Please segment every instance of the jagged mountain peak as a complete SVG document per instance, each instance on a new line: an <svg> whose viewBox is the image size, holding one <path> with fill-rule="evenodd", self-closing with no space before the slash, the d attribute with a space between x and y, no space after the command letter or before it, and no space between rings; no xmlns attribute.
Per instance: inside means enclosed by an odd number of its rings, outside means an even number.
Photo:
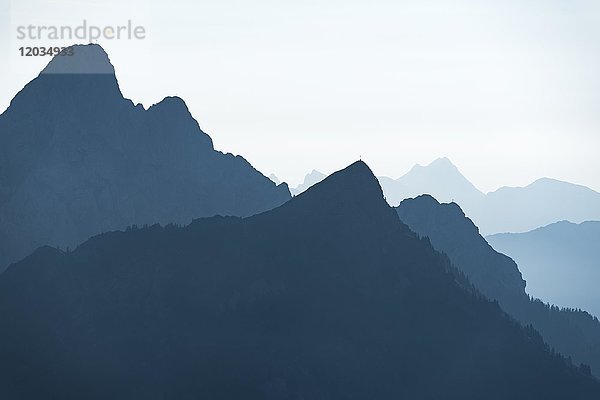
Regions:
<svg viewBox="0 0 600 400"><path fill-rule="evenodd" d="M131 101L125 99L121 91L116 77L115 70L107 54L101 46L94 44L87 45L74 45L67 48L63 55L56 55L35 79L31 81L16 95L2 116L9 114L11 110L17 109L17 112L30 112L24 109L36 108L35 113L61 116L66 108L76 108L81 111L90 112L107 107L120 107L134 105Z"/></svg>
<svg viewBox="0 0 600 400"><path fill-rule="evenodd" d="M192 219L220 214L225 215L248 216L279 206L291 197L286 185L276 186L241 157L215 151L212 140L200 127L181 97L168 97L146 110L123 97L114 70L105 51L98 45L72 46L73 55L59 55L13 99L10 106L0 118L0 244L0 270L28 254L38 246L47 244L72 248L95 234L136 224L169 223L189 223Z"/></svg>
<svg viewBox="0 0 600 400"><path fill-rule="evenodd" d="M442 168L449 169L458 170L456 166L452 163L450 159L446 157L439 157L428 164L426 165L422 165L418 163L413 167L413 169L428 168L436 168L440 169Z"/></svg>
<svg viewBox="0 0 600 400"><path fill-rule="evenodd" d="M74 45L69 47L60 55L55 56L41 73L41 75L56 74L107 74L114 75L115 71L107 53L100 45L94 44L86 45Z"/></svg>
<svg viewBox="0 0 600 400"><path fill-rule="evenodd" d="M315 169L313 169L310 173L309 172L305 178L305 183L307 179L307 178L312 177L319 177L324 175L323 173Z"/></svg>
<svg viewBox="0 0 600 400"><path fill-rule="evenodd" d="M469 205L485 195L479 190L468 180L464 176L454 164L446 157L437 159L425 166L417 164L408 172L399 178L394 180L383 177L381 178L386 196L391 205L396 205L406 198L412 198L424 194L429 194L441 202L458 202L462 206Z"/></svg>
<svg viewBox="0 0 600 400"><path fill-rule="evenodd" d="M292 194L297 195L303 192L310 187L319 182L323 180L327 176L314 168L311 172L306 175L302 183L296 187L292 189Z"/></svg>
<svg viewBox="0 0 600 400"><path fill-rule="evenodd" d="M408 178L414 175L420 178L428 177L460 179L460 180L467 183L472 186L472 185L464 176L457 167L453 164L449 158L445 157L441 157L424 166L420 164L415 164L408 173L396 180L399 181Z"/></svg>

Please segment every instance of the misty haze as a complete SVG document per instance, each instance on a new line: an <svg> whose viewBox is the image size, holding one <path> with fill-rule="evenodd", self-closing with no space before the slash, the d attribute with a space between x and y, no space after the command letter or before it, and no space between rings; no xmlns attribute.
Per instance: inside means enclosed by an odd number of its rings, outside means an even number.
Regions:
<svg viewBox="0 0 600 400"><path fill-rule="evenodd" d="M0 399L233 399L595 400L600 398L600 210L598 89L600 6L587 1L383 2L271 2L185 2L8 0L0 3L0 94L0 285ZM88 34L78 45L51 28ZM130 37L111 37L118 27Z"/></svg>

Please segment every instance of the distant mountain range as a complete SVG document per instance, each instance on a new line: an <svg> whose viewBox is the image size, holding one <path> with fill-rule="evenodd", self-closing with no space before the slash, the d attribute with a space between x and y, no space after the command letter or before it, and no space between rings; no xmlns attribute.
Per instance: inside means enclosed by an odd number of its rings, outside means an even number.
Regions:
<svg viewBox="0 0 600 400"><path fill-rule="evenodd" d="M365 164L358 161L274 210L248 218L218 217L197 220L187 227L160 226L104 234L91 239L70 253L46 247L10 267L0 278L0 397L8 399L68 398L105 399L221 398L226 399L491 399L598 399L600 386L585 366L576 367L549 349L535 329L522 327L478 293L426 239L419 239L386 203L376 178Z"/></svg>
<svg viewBox="0 0 600 400"><path fill-rule="evenodd" d="M202 131L180 98L167 98L147 110L122 97L113 68L105 52L98 45L74 46L74 57L58 56L14 98L10 106L0 117L0 272L10 263L22 258L41 245L73 247L96 234L133 225L161 223L189 223L193 218L216 215L249 216L278 206L291 198L286 184L277 186L257 171L242 157L215 151L211 138Z"/></svg>
<svg viewBox="0 0 600 400"><path fill-rule="evenodd" d="M584 309L600 317L600 222L586 222L578 224L563 221L525 233L515 234L497 234L486 238L495 248L509 255L516 260L528 281L529 293L558 305Z"/></svg>
<svg viewBox="0 0 600 400"><path fill-rule="evenodd" d="M294 188L290 189L292 195L298 195L306 190L315 184L320 182L327 177L326 175L317 170L313 170L313 171L306 175L304 180L301 184Z"/></svg>
<svg viewBox="0 0 600 400"><path fill-rule="evenodd" d="M484 235L507 232L524 232L562 220L566 220L577 223L589 220L600 220L600 194L586 187L547 178L540 179L525 187L504 187L490 193L484 194L471 184L447 158L441 158L424 167L416 165L407 174L396 180L384 177L379 178L388 202L392 205L396 205L406 198L412 198L422 194L429 194L441 202L456 202L476 224Z"/></svg>
<svg viewBox="0 0 600 400"><path fill-rule="evenodd" d="M538 330L551 346L563 354L571 356L575 360L592 366L592 372L600 377L600 321L584 312L544 305L540 300L531 299L525 292L525 283L515 261L493 249L479 233L477 228L470 219L466 217L457 204L441 204L430 196L424 195L417 198L404 200L396 209L402 221L421 236L429 238L435 249L446 254L454 266L464 273L473 284L487 297L498 301L502 308L525 326L531 325ZM556 255L551 247L553 243L547 243L543 248L537 248L538 254L545 250L546 257L535 258L541 262ZM598 223L595 227L595 233L588 229L586 238L581 237L582 241L589 244L598 242ZM599 281L595 279L588 284L578 282L569 289L585 291ZM557 277L551 287L569 286L569 280ZM527 240L520 241L520 235L515 235L513 243L519 243L522 248L527 248L532 242ZM592 296L596 296L597 290L593 289L587 293ZM571 243L575 241L566 234L566 242ZM558 234L554 237L559 241L564 237ZM577 256L573 255L574 259L577 263Z"/></svg>
<svg viewBox="0 0 600 400"><path fill-rule="evenodd" d="M275 183L276 185L280 185L282 183L278 177L274 174L270 174L272 175L269 175L269 179Z"/></svg>
<svg viewBox="0 0 600 400"><path fill-rule="evenodd" d="M393 206L398 205L402 200L416 197L423 194L428 194L443 202L450 202L455 201L463 207L466 205L472 208L480 204L486 196L480 191L460 173L456 166L454 166L448 158L440 158L426 166L416 165L407 173L400 178L395 180L387 177L378 177L382 186L387 200Z"/></svg>

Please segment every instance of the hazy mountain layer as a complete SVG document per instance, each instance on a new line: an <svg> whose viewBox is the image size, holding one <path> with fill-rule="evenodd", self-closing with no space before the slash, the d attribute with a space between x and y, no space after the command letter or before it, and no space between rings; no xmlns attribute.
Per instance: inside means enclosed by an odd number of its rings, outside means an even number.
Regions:
<svg viewBox="0 0 600 400"><path fill-rule="evenodd" d="M586 187L546 178L540 179L525 187L505 187L487 194L483 193L470 183L447 158L437 160L425 167L417 165L405 175L396 180L384 177L379 178L388 202L392 205L398 205L402 200L428 193L441 202L456 202L476 224L484 235L506 232L524 232L562 220L581 222L588 220L600 220L600 194Z"/></svg>
<svg viewBox="0 0 600 400"><path fill-rule="evenodd" d="M210 137L201 130L180 98L168 98L147 110L123 98L108 57L99 46L74 46L74 57L59 56L15 97L7 111L0 116L0 272L9 263L24 257L41 245L73 247L96 234L137 224L170 223L189 223L194 218L219 214L247 216L276 207L291 198L286 185L276 186L241 157L215 151Z"/></svg>
<svg viewBox="0 0 600 400"><path fill-rule="evenodd" d="M577 224L563 221L530 232L517 234L500 234L486 237L488 241L497 249L511 256L519 265L528 281L528 290L531 294L561 306L584 309L600 317L600 250L598 246L600 242L600 222L588 222Z"/></svg>
<svg viewBox="0 0 600 400"><path fill-rule="evenodd" d="M576 223L580 223L589 220L600 220L600 194L587 187L551 179L543 178L523 188L502 188L486 195L485 208L480 214L478 219L485 226L495 227L492 229L486 229L483 233L524 232L559 221L566 220Z"/></svg>
<svg viewBox="0 0 600 400"><path fill-rule="evenodd" d="M531 325L538 330L549 344L562 353L570 356L575 360L592 366L592 371L600 377L600 321L585 312L569 309L560 309L555 306L548 306L539 300L529 298L525 291L525 283L515 262L505 255L494 250L479 233L477 227L464 214L457 204L441 204L429 196L422 196L417 198L405 200L396 209L402 221L421 236L428 237L435 249L448 255L454 266L464 272L474 285L489 298L497 300L504 310L525 325ZM568 283L565 281L556 281L555 286ZM550 300L542 297L546 301Z"/></svg>
<svg viewBox="0 0 600 400"><path fill-rule="evenodd" d="M450 266L448 260L401 223L395 211L387 205L375 177L364 163L357 162L273 211L245 219L216 217L198 220L186 227L157 227L104 234L67 253L45 247L0 275L0 395L5 399L73 398L216 399L499 399L598 399L600 384L549 350L535 330L525 329L506 316L497 305L481 298Z"/></svg>
<svg viewBox="0 0 600 400"><path fill-rule="evenodd" d="M313 170L313 171L306 175L304 181L299 185L295 188L290 189L293 196L297 195L305 191L309 188L315 184L320 182L327 177L326 175L317 170Z"/></svg>
<svg viewBox="0 0 600 400"><path fill-rule="evenodd" d="M448 158L440 158L426 166L416 165L407 173L400 178L396 180L386 177L379 177L382 186L387 200L391 205L396 206L404 199L413 198L423 194L429 194L441 201L455 201L462 205L464 204L471 208L478 206L483 200L485 195L480 191L460 173L456 166L454 166Z"/></svg>

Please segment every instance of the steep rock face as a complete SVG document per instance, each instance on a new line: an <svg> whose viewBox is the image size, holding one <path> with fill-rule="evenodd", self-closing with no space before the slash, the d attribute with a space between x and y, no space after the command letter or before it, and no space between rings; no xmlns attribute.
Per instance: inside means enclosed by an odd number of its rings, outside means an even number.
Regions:
<svg viewBox="0 0 600 400"><path fill-rule="evenodd" d="M73 247L95 234L136 224L171 223L188 223L194 218L216 215L248 216L276 207L291 198L286 184L277 186L257 171L244 158L215 151L210 137L203 133L180 98L168 98L147 110L123 98L107 55L98 45L74 46L74 56L57 56L43 72L17 95L6 112L0 116L0 270L42 245Z"/></svg>
<svg viewBox="0 0 600 400"><path fill-rule="evenodd" d="M596 375L600 374L600 322L586 312L572 309L563 309L545 304L539 300L530 298L525 291L525 283L517 265L511 258L494 250L480 234L477 227L464 214L457 204L441 204L430 196L425 195L417 198L404 200L396 209L402 221L422 237L428 237L435 249L448 255L453 265L465 274L478 290L490 299L497 300L505 311L525 325L531 325L541 333L546 341L559 352L572 357L575 361L592 366L592 370Z"/></svg>
<svg viewBox="0 0 600 400"><path fill-rule="evenodd" d="M197 220L185 228L159 226L105 234L91 239L70 253L44 247L0 275L0 395L5 399L78 398L343 399L533 399L594 399L600 396L599 383L549 350L534 329L525 329L506 316L498 306L473 292L465 280L454 274L448 260L404 225L385 201L375 177L364 163L358 161L274 210L247 218L217 217Z"/></svg>

